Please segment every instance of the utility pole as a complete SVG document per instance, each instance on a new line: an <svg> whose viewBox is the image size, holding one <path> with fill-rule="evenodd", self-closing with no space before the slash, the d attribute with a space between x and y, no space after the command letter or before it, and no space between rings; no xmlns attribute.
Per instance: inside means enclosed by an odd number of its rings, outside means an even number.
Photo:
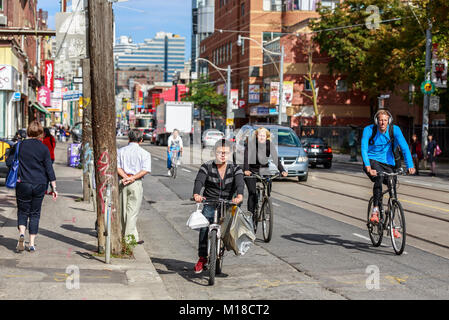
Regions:
<svg viewBox="0 0 449 320"><path fill-rule="evenodd" d="M279 101L278 120L278 125L282 125L283 99L283 85L284 79L283 75L284 71L284 47L282 44L281 49L280 64L279 77L280 81L279 88Z"/></svg>
<svg viewBox="0 0 449 320"><path fill-rule="evenodd" d="M228 119L231 119L232 110L231 91L231 67L232 66L228 65L227 70L227 84L226 82L227 90L227 103L226 122L229 122L228 121ZM226 136L229 137L230 137L231 129L229 124L228 126L228 123L226 123ZM233 114L232 116L232 120L234 118Z"/></svg>
<svg viewBox="0 0 449 320"><path fill-rule="evenodd" d="M428 27L426 31L426 49L425 72L425 80L430 80L431 66L431 58L432 52L431 54L432 44L432 23L430 15L431 14L432 0L430 0L429 5L427 8L427 13ZM427 142L429 122L429 114L430 94L424 94L423 111L422 137L422 144L421 142L423 153L427 148Z"/></svg>
<svg viewBox="0 0 449 320"><path fill-rule="evenodd" d="M107 209L105 204L107 185L111 185L111 246L112 254L121 254L122 248L122 238L117 169L116 128L116 121L114 93L113 27L113 16L112 3L107 0L90 0L88 4L89 30L89 45L92 105L92 133L96 181L98 236L98 246L99 252L103 252L105 245L105 216Z"/></svg>
<svg viewBox="0 0 449 320"><path fill-rule="evenodd" d="M92 159L93 154L92 150L93 146L92 139L92 114L91 91L90 66L90 61L88 58L82 60L83 80L83 101L82 108L83 106L82 131L82 143L83 157L82 161L83 173L83 198L84 202L90 202L90 188L91 182L89 178L89 165L92 165Z"/></svg>

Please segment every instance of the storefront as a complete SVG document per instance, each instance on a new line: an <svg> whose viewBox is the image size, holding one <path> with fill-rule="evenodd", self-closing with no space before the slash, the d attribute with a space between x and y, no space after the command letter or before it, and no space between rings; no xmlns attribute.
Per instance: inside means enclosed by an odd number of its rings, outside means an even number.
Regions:
<svg viewBox="0 0 449 320"><path fill-rule="evenodd" d="M22 122L21 101L21 95L18 91L20 82L19 81L19 73L12 65L0 64L0 138L12 138L17 130L21 127Z"/></svg>
<svg viewBox="0 0 449 320"><path fill-rule="evenodd" d="M276 124L278 120L278 113L276 108L272 108L264 105L258 105L260 106L256 106L250 107L250 115L249 113L251 123L271 123Z"/></svg>
<svg viewBox="0 0 449 320"><path fill-rule="evenodd" d="M30 118L33 120L37 120L41 123L43 127L46 127L50 125L51 119L51 115L43 105L38 102L35 102L30 104Z"/></svg>

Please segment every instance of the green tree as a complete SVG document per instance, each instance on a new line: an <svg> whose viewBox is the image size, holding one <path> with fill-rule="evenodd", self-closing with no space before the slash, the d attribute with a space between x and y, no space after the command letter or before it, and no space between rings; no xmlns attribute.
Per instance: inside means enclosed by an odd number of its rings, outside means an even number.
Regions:
<svg viewBox="0 0 449 320"><path fill-rule="evenodd" d="M182 101L194 102L195 106L202 110L203 110L215 116L222 116L226 111L226 98L223 94L219 94L214 86L210 82L208 77L202 77L197 80L191 83L188 86L189 89L187 94L182 98Z"/></svg>
<svg viewBox="0 0 449 320"><path fill-rule="evenodd" d="M448 19L449 5L446 0L434 0L430 8L428 0L413 1L389 0L345 0L333 11L325 7L319 8L320 18L312 23L311 27L316 33L315 40L326 53L332 58L329 64L330 73L342 73L347 75L347 80L355 87L367 93L373 110L376 101L376 97L380 92L387 91L397 92L397 86L406 83L413 83L418 90L424 78L425 58L425 31L428 24L427 17L430 17L433 24L433 42L439 43L438 52L440 57L447 58L449 45L448 31L449 27ZM376 26L374 12L369 10L370 5L375 5L378 9L380 23Z"/></svg>

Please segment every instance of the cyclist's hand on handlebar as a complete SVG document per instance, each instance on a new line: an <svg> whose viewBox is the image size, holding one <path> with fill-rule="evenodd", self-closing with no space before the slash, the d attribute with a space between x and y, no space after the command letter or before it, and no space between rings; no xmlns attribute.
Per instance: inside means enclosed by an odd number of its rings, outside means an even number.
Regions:
<svg viewBox="0 0 449 320"><path fill-rule="evenodd" d="M247 170L248 171L244 171L244 175L247 176L251 176L251 171Z"/></svg>
<svg viewBox="0 0 449 320"><path fill-rule="evenodd" d="M371 176L376 177L377 175L377 171L374 169L369 169L368 171Z"/></svg>
<svg viewBox="0 0 449 320"><path fill-rule="evenodd" d="M232 201L233 203L237 205L243 201L243 195L237 195L237 197L235 197Z"/></svg>
<svg viewBox="0 0 449 320"><path fill-rule="evenodd" d="M206 199L206 198L198 194L195 194L194 197L195 202L200 203Z"/></svg>
<svg viewBox="0 0 449 320"><path fill-rule="evenodd" d="M283 177L287 177L288 175L289 174L285 171L284 170L281 174Z"/></svg>
<svg viewBox="0 0 449 320"><path fill-rule="evenodd" d="M416 170L415 168L409 168L408 170L408 174L412 175L415 174Z"/></svg>

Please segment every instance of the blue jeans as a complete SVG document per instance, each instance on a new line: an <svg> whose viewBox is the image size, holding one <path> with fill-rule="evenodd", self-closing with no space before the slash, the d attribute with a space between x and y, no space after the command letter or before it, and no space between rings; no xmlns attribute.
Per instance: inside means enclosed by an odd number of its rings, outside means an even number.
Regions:
<svg viewBox="0 0 449 320"><path fill-rule="evenodd" d="M178 151L177 154L178 159L180 155L180 150L178 149L174 149L169 152L168 150L167 153L167 168L170 169L171 169L172 166L171 153Z"/></svg>
<svg viewBox="0 0 449 320"><path fill-rule="evenodd" d="M23 225L29 230L29 234L36 235L38 231L40 216L42 204L47 186L47 184L37 184L37 185L21 182L17 183L16 190L16 197L18 212L18 226Z"/></svg>
<svg viewBox="0 0 449 320"><path fill-rule="evenodd" d="M198 256L201 257L207 257L208 255L207 249L208 237L208 227L200 228L199 237ZM208 219L211 224L213 223L214 219L215 206L213 205L204 205L202 213Z"/></svg>

